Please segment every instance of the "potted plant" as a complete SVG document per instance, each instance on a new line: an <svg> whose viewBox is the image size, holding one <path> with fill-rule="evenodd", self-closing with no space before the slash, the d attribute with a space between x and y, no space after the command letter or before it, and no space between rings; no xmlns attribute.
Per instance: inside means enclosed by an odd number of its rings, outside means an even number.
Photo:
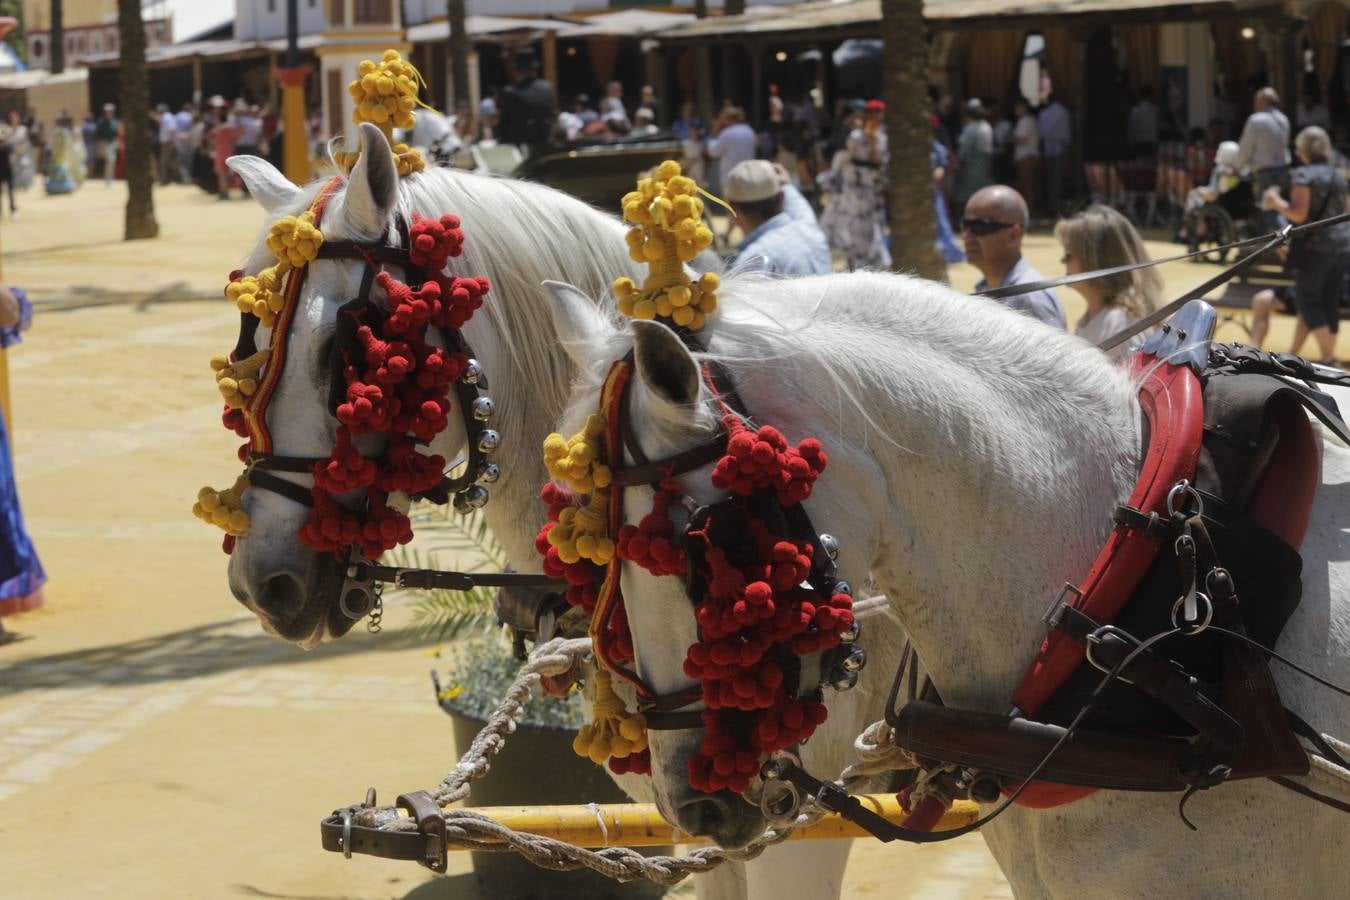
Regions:
<svg viewBox="0 0 1350 900"><path fill-rule="evenodd" d="M489 774L473 783L468 806L532 806L630 802L602 768L575 754L571 746L578 728L587 721L580 694L574 692L564 699L536 696L526 705L524 715L500 754L493 758ZM424 636L444 642L435 653L447 662L445 673L432 672L438 705L451 717L457 752L466 750L517 675L521 663L514 657L510 640L496 626L491 589L481 588L466 592L439 591L419 592L412 611L415 629ZM475 875L485 896L509 900L572 900L576 898L658 898L665 888L645 881L621 884L589 871L557 872L535 867L508 853L473 852ZM393 555L392 564L410 567L439 567L438 556L453 553L461 571L502 570L506 558L479 512L463 518L442 507L420 507L415 514L415 529L428 545L423 552L403 549ZM672 847L645 848L646 855L669 855Z"/></svg>

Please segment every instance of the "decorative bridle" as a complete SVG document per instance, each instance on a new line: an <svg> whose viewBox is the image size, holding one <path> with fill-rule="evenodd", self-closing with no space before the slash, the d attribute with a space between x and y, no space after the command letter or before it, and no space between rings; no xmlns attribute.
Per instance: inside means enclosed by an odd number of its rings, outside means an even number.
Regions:
<svg viewBox="0 0 1350 900"><path fill-rule="evenodd" d="M406 512L388 504L393 493L453 506L462 514L484 506L500 471L488 456L500 446L500 434L486 426L494 411L483 371L461 329L490 291L486 278L446 275L448 261L461 254L465 237L456 216L398 218L377 242L325 241L320 227L324 210L344 179L336 176L324 185L306 211L274 222L266 241L278 262L254 276L233 272L225 294L241 310L241 327L233 354L211 360L226 407L222 423L248 441L238 453L246 468L230 490L201 489L193 513L227 531L223 547L228 554L250 525L241 498L248 488L270 491L309 508L311 514L298 533L301 541L319 551L334 553L344 564L347 577L340 596L343 613L356 620L370 613L378 629L380 578L372 560L413 536ZM337 422L335 447L326 458L275 454L266 412L286 366L291 330L309 263L318 260L352 260L365 264L357 297L339 308L330 360L329 412ZM355 121L377 123L389 141L400 176L422 170L417 152L392 142L391 126L410 127L420 76L398 53L389 50L380 62L365 61L349 90L359 102ZM468 459L460 476L447 478L445 458L419 452L450 425L452 386L468 442ZM353 441L376 433L386 441L378 456L362 455ZM271 346L259 351L255 338L259 324L272 328ZM359 508L349 509L338 498L363 491ZM276 473L311 476L314 484L308 488ZM338 154L337 163L349 171L359 154ZM382 306L370 296L376 284L387 294ZM401 266L402 282L386 269ZM427 341L434 331L441 346Z"/></svg>
<svg viewBox="0 0 1350 900"><path fill-rule="evenodd" d="M752 430L744 424L746 411L726 371L706 366L702 377L722 413L722 428L705 444L662 460L650 461L641 450L627 413L633 361L632 353L609 368L596 412L573 438L551 435L543 446L552 481L541 493L551 519L536 539L546 574L567 580L567 602L587 613L597 662L595 717L579 734L574 749L617 772L651 772L646 731L702 728L704 739L689 764L690 785L699 791L745 793L760 770L760 757L806 740L826 718L821 687L802 678L802 657L823 652L824 684L841 689L852 688L865 661L848 583L836 577L837 542L815 530L802 504L829 460L819 442L809 438L793 446L771 425ZM704 349L699 330L716 306L717 275L704 275L695 283L682 269L709 241L696 185L669 161L624 199L625 218L635 225L627 238L634 258L652 262L652 274L640 288L626 277L615 283L622 313L666 323L693 350ZM693 606L700 638L688 649L683 671L698 686L659 694L630 666L636 654L618 581L622 562L636 563L655 575L682 577ZM712 465L712 486L727 493L724 500L703 507L684 494L676 479ZM623 489L644 485L653 490L653 510L635 525L623 523ZM613 674L633 684L639 701L631 714L613 692ZM670 515L681 509L688 514L680 524Z"/></svg>

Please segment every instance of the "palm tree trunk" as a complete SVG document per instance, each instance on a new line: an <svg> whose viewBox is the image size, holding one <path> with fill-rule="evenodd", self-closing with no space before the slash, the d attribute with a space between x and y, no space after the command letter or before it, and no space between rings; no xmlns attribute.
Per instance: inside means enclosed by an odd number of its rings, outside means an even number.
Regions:
<svg viewBox="0 0 1350 900"><path fill-rule="evenodd" d="M470 102L469 61L471 46L465 22L466 16L466 0L448 0L448 16L450 32L448 46L453 95L446 112L453 110L455 102L460 101Z"/></svg>
<svg viewBox="0 0 1350 900"><path fill-rule="evenodd" d="M927 97L927 32L923 17L923 0L882 0L881 34L885 44L883 84L889 151L889 202L893 268L937 280L945 277L945 265L937 250L937 234L931 160L932 136Z"/></svg>
<svg viewBox="0 0 1350 900"><path fill-rule="evenodd" d="M122 121L125 137L125 169L129 195L126 209L124 239L131 240L157 237L159 229L154 215L151 159L148 76L145 61L146 42L140 0L119 0L119 34L121 51L120 92Z"/></svg>
<svg viewBox="0 0 1350 900"><path fill-rule="evenodd" d="M724 5L724 15L739 15L744 13L746 8L746 0L725 0Z"/></svg>
<svg viewBox="0 0 1350 900"><path fill-rule="evenodd" d="M50 15L51 25L49 38L50 48L50 69L53 74L61 74L65 69L63 0L50 0Z"/></svg>
<svg viewBox="0 0 1350 900"><path fill-rule="evenodd" d="M706 127L713 120L712 65L706 37L693 48L696 78L695 93L698 114ZM707 0L695 0L695 14L697 18L706 18L708 14Z"/></svg>

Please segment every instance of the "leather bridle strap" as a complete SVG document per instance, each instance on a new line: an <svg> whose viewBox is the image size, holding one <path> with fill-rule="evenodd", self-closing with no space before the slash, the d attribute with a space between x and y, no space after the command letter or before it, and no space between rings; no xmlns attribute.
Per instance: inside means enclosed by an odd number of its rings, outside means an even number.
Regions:
<svg viewBox="0 0 1350 900"><path fill-rule="evenodd" d="M381 263L407 266L411 263L409 252L406 248L390 244L376 245L364 245L348 240L326 241L320 246L317 259L362 259L370 263Z"/></svg>
<svg viewBox="0 0 1350 900"><path fill-rule="evenodd" d="M245 471L250 485L271 491L307 507L312 507L315 503L310 489L275 475L268 471L255 467L250 467Z"/></svg>
<svg viewBox="0 0 1350 900"><path fill-rule="evenodd" d="M622 486L638 486L658 483L664 479L682 475L714 463L726 453L727 437L725 431L719 430L718 434L708 442L670 457L655 461L648 461L635 466L614 469L612 473L612 484ZM624 423L625 443L632 453L633 448L629 441L630 431L625 418Z"/></svg>
<svg viewBox="0 0 1350 900"><path fill-rule="evenodd" d="M370 563L354 563L347 568L347 577L358 582L379 582L390 583L402 588L427 589L446 589L458 591L467 591L479 587L541 587L566 588L567 582L563 579L558 579L543 574L523 573L468 573L451 571L384 566Z"/></svg>

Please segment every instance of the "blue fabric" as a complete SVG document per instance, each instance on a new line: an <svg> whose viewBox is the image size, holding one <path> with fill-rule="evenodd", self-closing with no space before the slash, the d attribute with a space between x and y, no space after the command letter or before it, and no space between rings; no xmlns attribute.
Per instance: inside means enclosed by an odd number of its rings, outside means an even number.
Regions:
<svg viewBox="0 0 1350 900"><path fill-rule="evenodd" d="M780 212L750 233L740 246L736 262L747 262L758 257L761 261L759 266L767 271L784 275L829 274L833 268L828 243L822 230L813 222L805 222L791 219L786 212Z"/></svg>
<svg viewBox="0 0 1350 900"><path fill-rule="evenodd" d="M1014 310L1031 316L1062 330L1067 330L1066 318L1059 300L1051 289L1044 289L1039 291L1002 298L997 301ZM1043 275L1028 262L1025 257L1019 257L1000 285L994 287L1033 283L1045 280ZM976 285L975 289L977 293L991 287L983 277Z"/></svg>
<svg viewBox="0 0 1350 900"><path fill-rule="evenodd" d="M937 222L937 240L938 248L946 263L951 264L965 261L966 257L963 248L957 240L951 225L944 196L935 184L934 189L935 210ZM934 139L932 143L931 164L934 170L947 167L950 162L950 152L942 143Z"/></svg>
<svg viewBox="0 0 1350 900"><path fill-rule="evenodd" d="M4 417L0 415L0 600L25 597L37 591L46 581L46 576L26 530L21 510ZM21 319L19 326L11 329L0 329L0 346L7 347L19 342L19 332L31 323L32 307L21 290L11 289L20 303Z"/></svg>

